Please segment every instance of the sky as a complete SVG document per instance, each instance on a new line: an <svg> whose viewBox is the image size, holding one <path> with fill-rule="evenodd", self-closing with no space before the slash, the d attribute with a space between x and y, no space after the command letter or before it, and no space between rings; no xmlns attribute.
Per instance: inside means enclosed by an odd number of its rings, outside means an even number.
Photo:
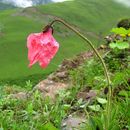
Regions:
<svg viewBox="0 0 130 130"><path fill-rule="evenodd" d="M115 1L125 5L129 7L130 7L130 0L115 0Z"/></svg>
<svg viewBox="0 0 130 130"><path fill-rule="evenodd" d="M62 2L67 0L53 0L51 1L58 2Z"/></svg>
<svg viewBox="0 0 130 130"><path fill-rule="evenodd" d="M3 2L10 2L15 4L16 6L21 7L27 7L32 6L32 1L30 0L3 0ZM53 0L51 1L58 2L62 2L67 0Z"/></svg>
<svg viewBox="0 0 130 130"><path fill-rule="evenodd" d="M32 1L30 0L5 0L2 2L6 2L15 3L15 5L21 7L25 7L32 6Z"/></svg>

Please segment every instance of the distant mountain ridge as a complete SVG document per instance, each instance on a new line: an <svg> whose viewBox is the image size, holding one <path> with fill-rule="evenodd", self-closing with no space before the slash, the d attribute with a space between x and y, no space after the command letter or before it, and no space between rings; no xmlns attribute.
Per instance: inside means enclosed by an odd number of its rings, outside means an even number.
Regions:
<svg viewBox="0 0 130 130"><path fill-rule="evenodd" d="M4 3L0 2L0 10L10 9L15 8L15 6L11 4Z"/></svg>
<svg viewBox="0 0 130 130"><path fill-rule="evenodd" d="M0 10L8 9L16 7L26 7L35 5L46 4L54 1L51 0L33 0L27 1L29 0L16 0L18 1L14 0L0 0Z"/></svg>

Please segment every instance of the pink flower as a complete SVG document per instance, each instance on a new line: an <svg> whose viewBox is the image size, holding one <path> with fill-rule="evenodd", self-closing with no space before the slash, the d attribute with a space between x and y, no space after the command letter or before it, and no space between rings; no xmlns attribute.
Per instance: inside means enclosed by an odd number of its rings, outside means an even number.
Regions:
<svg viewBox="0 0 130 130"><path fill-rule="evenodd" d="M30 34L27 39L28 56L28 58L30 62L29 67L30 67L37 62L39 62L39 65L43 68L47 67L51 60L55 55L57 52L59 48L59 44L57 42L54 38L52 34L52 30L51 28L49 29L45 32L37 33Z"/></svg>

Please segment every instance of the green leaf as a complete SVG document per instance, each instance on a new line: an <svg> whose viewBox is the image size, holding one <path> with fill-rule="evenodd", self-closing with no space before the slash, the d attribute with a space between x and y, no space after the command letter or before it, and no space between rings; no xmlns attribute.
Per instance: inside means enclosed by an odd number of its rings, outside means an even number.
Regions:
<svg viewBox="0 0 130 130"><path fill-rule="evenodd" d="M122 49L120 50L125 49L129 48L129 43L127 42L117 42L115 43L113 42L109 44L110 48L114 49L115 48Z"/></svg>
<svg viewBox="0 0 130 130"><path fill-rule="evenodd" d="M31 114L33 113L33 104L31 103L29 103L27 107L27 112Z"/></svg>
<svg viewBox="0 0 130 130"><path fill-rule="evenodd" d="M128 35L130 32L130 28L128 31Z"/></svg>
<svg viewBox="0 0 130 130"><path fill-rule="evenodd" d="M127 91L124 90L120 91L118 95L121 96L127 97L130 96L130 91Z"/></svg>
<svg viewBox="0 0 130 130"><path fill-rule="evenodd" d="M71 107L72 106L68 104L64 104L63 107L65 111L66 109L66 111L70 109Z"/></svg>
<svg viewBox="0 0 130 130"><path fill-rule="evenodd" d="M42 128L42 130L59 130L50 122L49 122L45 124Z"/></svg>
<svg viewBox="0 0 130 130"><path fill-rule="evenodd" d="M98 125L99 130L103 130L103 124L100 117L98 116L99 117L95 116L94 119L94 120L96 124L97 127Z"/></svg>
<svg viewBox="0 0 130 130"><path fill-rule="evenodd" d="M110 31L116 34L122 34L126 35L130 32L129 31L122 27L118 28L114 28Z"/></svg>
<svg viewBox="0 0 130 130"><path fill-rule="evenodd" d="M116 49L116 43L113 42L109 44L110 48L114 49L115 47Z"/></svg>
<svg viewBox="0 0 130 130"><path fill-rule="evenodd" d="M100 111L100 105L92 105L88 106L91 110L96 111Z"/></svg>
<svg viewBox="0 0 130 130"><path fill-rule="evenodd" d="M95 130L96 128L96 123L93 118L94 117L89 117L88 124L89 128L86 129L91 130Z"/></svg>
<svg viewBox="0 0 130 130"><path fill-rule="evenodd" d="M118 42L117 44L117 48L121 49L125 49L129 48L129 43L125 42Z"/></svg>
<svg viewBox="0 0 130 130"><path fill-rule="evenodd" d="M97 98L97 101L101 104L106 104L107 102L107 100L103 98Z"/></svg>

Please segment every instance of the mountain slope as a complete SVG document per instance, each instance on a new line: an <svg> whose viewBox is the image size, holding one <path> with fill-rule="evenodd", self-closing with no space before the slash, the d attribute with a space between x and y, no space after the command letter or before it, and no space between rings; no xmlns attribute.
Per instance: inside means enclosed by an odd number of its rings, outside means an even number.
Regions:
<svg viewBox="0 0 130 130"><path fill-rule="evenodd" d="M75 25L83 29L88 30L99 32L105 32L109 30L110 28L110 26L115 26L118 21L123 18L128 17L128 12L129 14L130 9L129 9L122 5L117 3L112 0L107 1L105 0L77 0L74 2L75 1L61 3L45 5L46 6L40 6L38 7L42 13L52 14L60 17L65 19Z"/></svg>
<svg viewBox="0 0 130 130"><path fill-rule="evenodd" d="M55 3L34 7L23 9L8 10L0 12L0 52L0 79L13 79L25 77L31 75L40 74L45 75L56 69L59 63L60 64L64 58L70 57L84 50L88 49L88 46L79 38L73 33L60 24L54 25L55 31L54 35L60 44L60 50L52 62L47 69L43 70L39 68L36 64L32 69L28 69L27 64L28 66L27 55L26 42L26 38L30 32L37 32L41 31L42 27L50 21L56 17L59 17L64 19L73 25L79 30L89 37L97 45L104 43L101 39L112 27L116 25L117 21L123 18L129 17L130 9L126 8L125 7L110 0L109 1L103 0L75 0L75 1L59 3Z"/></svg>

